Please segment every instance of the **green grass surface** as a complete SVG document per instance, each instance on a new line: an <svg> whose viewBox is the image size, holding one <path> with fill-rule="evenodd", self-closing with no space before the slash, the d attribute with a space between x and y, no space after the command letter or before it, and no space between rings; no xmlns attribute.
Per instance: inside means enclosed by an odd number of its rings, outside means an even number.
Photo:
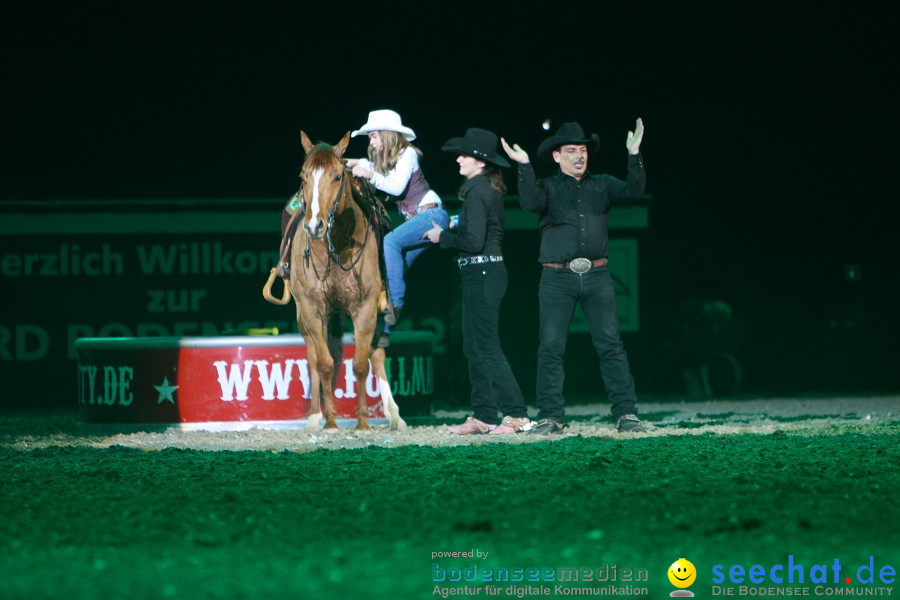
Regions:
<svg viewBox="0 0 900 600"><path fill-rule="evenodd" d="M665 573L680 556L693 562L699 573L692 590L700 597L710 597L712 565L785 563L791 554L795 563L861 565L874 556L875 564L900 567L900 510L894 494L900 485L900 424L895 423L752 435L702 435L626 439L576 438L525 445L477 445L451 448L409 447L307 452L279 452L101 449L64 446L24 451L0 444L0 575L0 598L432 598L435 586L459 586L433 580L433 563L444 569L551 568L648 570L648 581L634 584L649 589L649 597L662 598L674 590ZM433 551L487 551L488 559L432 558ZM548 586L552 593L556 584L520 582L517 586ZM487 597L484 582L478 581L479 597Z"/></svg>

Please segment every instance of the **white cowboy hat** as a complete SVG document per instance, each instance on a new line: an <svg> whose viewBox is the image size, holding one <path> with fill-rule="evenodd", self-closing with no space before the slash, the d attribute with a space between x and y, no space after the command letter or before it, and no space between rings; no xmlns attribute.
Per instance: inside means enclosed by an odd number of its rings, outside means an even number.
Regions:
<svg viewBox="0 0 900 600"><path fill-rule="evenodd" d="M396 132L402 134L407 141L413 141L416 137L414 131L407 127L403 126L400 115L396 112L391 110L384 109L369 112L367 123L357 130L351 132L351 137L355 137L362 134L367 134L372 131L379 131L383 130Z"/></svg>

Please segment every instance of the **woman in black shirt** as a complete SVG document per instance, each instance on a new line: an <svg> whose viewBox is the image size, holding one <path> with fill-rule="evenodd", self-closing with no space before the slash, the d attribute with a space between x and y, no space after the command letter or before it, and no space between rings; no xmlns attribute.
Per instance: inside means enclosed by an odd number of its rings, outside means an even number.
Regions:
<svg viewBox="0 0 900 600"><path fill-rule="evenodd" d="M468 361L473 415L462 424L448 428L455 434L513 433L527 429L530 425L522 393L501 347L498 328L500 305L507 288L508 278L502 255L502 240L504 228L504 208L503 195L506 190L500 167L509 167L509 163L497 153L498 137L491 131L470 127L463 138L454 138L442 145L442 150L458 154L459 173L466 178L459 192L463 205L455 231L444 230L436 223L423 236L445 248L457 249L463 289L462 307L463 351ZM504 416L499 426L495 424L498 408Z"/></svg>

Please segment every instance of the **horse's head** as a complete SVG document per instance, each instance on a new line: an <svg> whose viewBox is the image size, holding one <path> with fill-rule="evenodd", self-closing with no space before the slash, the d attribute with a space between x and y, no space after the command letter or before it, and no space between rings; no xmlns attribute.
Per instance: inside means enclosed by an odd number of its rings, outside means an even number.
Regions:
<svg viewBox="0 0 900 600"><path fill-rule="evenodd" d="M300 174L306 206L306 215L303 226L308 235L314 239L321 239L327 230L329 217L334 214L347 186L344 181L345 171L341 158L349 142L350 134L349 130L337 145L332 146L322 142L314 145L303 131L301 131L301 140L306 156Z"/></svg>

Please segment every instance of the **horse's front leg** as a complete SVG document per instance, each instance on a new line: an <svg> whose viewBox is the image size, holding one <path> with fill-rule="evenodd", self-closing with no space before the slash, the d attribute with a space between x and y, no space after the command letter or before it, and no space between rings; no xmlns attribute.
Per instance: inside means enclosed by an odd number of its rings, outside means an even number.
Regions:
<svg viewBox="0 0 900 600"><path fill-rule="evenodd" d="M316 351L316 346L310 332L319 326L317 324L318 320L315 313L303 309L311 303L298 300L305 297L301 294L301 289L294 291L296 302L296 317L299 331L305 341L310 387L309 385L310 404L308 413L306 430L318 430L321 426L322 419L321 400L321 390ZM312 329L303 324L313 322Z"/></svg>
<svg viewBox="0 0 900 600"><path fill-rule="evenodd" d="M327 331L328 321L319 316L312 306L314 302L302 302L298 300L298 323L307 345L307 359L310 372L311 394L311 403L307 428L318 428L322 417L320 398L324 399L325 429L337 428L336 417L336 410L334 406L332 384L335 365L328 346ZM302 297L298 294L295 298ZM319 392L321 387L321 396Z"/></svg>
<svg viewBox="0 0 900 600"><path fill-rule="evenodd" d="M324 403L325 429L337 429L336 416L336 410L333 397L333 377L336 366L328 348L327 342L323 337L321 341L321 345L317 346L316 355L318 370L318 374L320 381Z"/></svg>
<svg viewBox="0 0 900 600"><path fill-rule="evenodd" d="M307 351L307 362L309 371L310 393L310 405L308 413L307 424L306 428L312 430L318 430L321 426L322 419L321 400L321 389L316 357L315 348L311 343L307 343L306 347Z"/></svg>
<svg viewBox="0 0 900 600"><path fill-rule="evenodd" d="M309 429L318 428L322 418L319 391L321 387L321 398L324 402L325 429L337 428L336 417L336 411L333 400L333 391L332 384L335 365L330 353L324 336L314 334L307 338L307 354L310 373L310 381L312 390L310 412L307 427Z"/></svg>

